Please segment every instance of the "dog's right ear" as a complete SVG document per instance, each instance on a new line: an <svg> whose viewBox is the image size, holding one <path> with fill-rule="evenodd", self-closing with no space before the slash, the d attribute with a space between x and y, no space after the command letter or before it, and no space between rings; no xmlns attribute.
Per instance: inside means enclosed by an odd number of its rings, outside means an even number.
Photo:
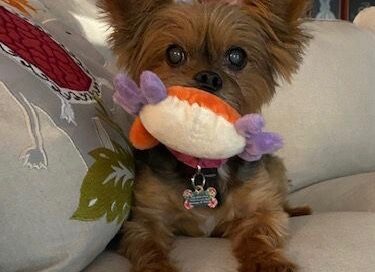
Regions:
<svg viewBox="0 0 375 272"><path fill-rule="evenodd" d="M105 18L112 27L113 31L110 37L110 41L115 51L120 47L125 45L127 43L131 43L134 39L138 38L144 29L154 12L173 2L173 0L98 0L97 4Z"/></svg>

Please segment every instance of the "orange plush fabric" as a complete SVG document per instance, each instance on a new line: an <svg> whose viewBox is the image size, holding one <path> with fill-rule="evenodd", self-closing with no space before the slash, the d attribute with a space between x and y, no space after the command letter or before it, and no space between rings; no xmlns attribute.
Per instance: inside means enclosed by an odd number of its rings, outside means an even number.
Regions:
<svg viewBox="0 0 375 272"><path fill-rule="evenodd" d="M154 147L159 144L159 141L154 138L146 129L143 125L139 117L137 117L134 122L130 130L129 135L130 142L132 143L134 147L140 150L145 150L150 149Z"/></svg>
<svg viewBox="0 0 375 272"><path fill-rule="evenodd" d="M233 108L228 104L218 97L207 92L203 91L199 89L189 87L173 86L168 89L168 96L174 96L178 98L183 101L187 101L191 105L195 103L202 107L209 109L218 115L224 118L229 122L233 123L241 117L239 113Z"/></svg>

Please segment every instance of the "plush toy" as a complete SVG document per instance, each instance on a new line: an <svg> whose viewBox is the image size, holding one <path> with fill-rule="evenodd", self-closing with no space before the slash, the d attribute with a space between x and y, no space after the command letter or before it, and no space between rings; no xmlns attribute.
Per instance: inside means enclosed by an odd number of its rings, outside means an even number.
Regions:
<svg viewBox="0 0 375 272"><path fill-rule="evenodd" d="M276 134L263 132L264 120L260 114L249 114L241 117L239 113L227 103L217 96L199 89L187 87L174 86L167 89L157 75L148 71L141 73L139 86L125 74L118 74L114 81L116 92L113 99L128 112L137 116L130 132L129 138L135 148L143 150L152 148L161 143L167 147L181 161L193 167L199 166L203 168L210 168L217 167L227 159L236 155L247 161L255 161L260 159L262 155L272 153L282 147L281 137Z"/></svg>

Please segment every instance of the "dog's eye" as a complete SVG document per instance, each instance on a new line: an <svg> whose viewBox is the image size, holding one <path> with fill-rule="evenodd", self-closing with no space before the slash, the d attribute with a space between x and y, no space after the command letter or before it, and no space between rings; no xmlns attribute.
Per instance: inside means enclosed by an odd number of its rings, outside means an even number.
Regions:
<svg viewBox="0 0 375 272"><path fill-rule="evenodd" d="M226 53L226 61L230 69L239 71L240 70L241 70L246 66L247 62L247 55L245 51L242 48L238 47L232 47L234 48L230 48Z"/></svg>
<svg viewBox="0 0 375 272"><path fill-rule="evenodd" d="M173 45L169 46L166 53L167 55L167 59L168 63L172 66L179 66L183 64L185 62L186 58L184 50L179 46L177 45Z"/></svg>

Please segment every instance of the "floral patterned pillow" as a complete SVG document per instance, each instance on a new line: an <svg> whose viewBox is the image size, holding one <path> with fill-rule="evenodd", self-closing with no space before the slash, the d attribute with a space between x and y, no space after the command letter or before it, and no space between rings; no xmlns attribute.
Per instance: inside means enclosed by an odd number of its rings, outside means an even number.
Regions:
<svg viewBox="0 0 375 272"><path fill-rule="evenodd" d="M114 121L111 80L112 75L104 66L103 58L89 42L66 26L58 19L45 21L42 25L35 23L32 15L41 11L26 0L0 0L0 139L0 244L0 271L80 271L100 253L116 233L129 214L131 202L131 191L134 179L134 166L132 154L123 131Z"/></svg>

